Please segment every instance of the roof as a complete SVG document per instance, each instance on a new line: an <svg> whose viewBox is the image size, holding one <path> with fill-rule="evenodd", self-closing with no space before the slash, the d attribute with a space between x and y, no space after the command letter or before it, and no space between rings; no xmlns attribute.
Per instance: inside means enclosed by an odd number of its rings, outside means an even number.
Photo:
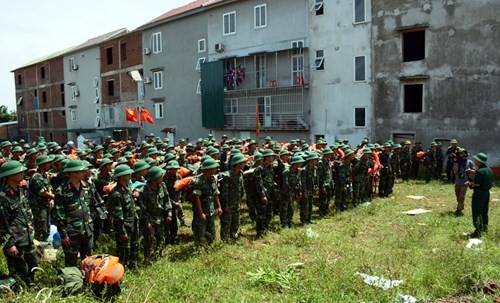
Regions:
<svg viewBox="0 0 500 303"><path fill-rule="evenodd" d="M189 3L183 6L173 9L141 26L142 27L144 26L153 24L163 20L169 19L170 18L195 9L209 6L213 4L225 1L226 0L196 0L194 1Z"/></svg>
<svg viewBox="0 0 500 303"><path fill-rule="evenodd" d="M59 57L71 52L83 49L103 42L107 40L122 34L126 34L128 32L126 28L122 28L117 30L92 38L81 44L64 49L58 51L46 56L28 62L23 65L12 70L11 73L19 69L27 67L35 64L47 61L51 59Z"/></svg>

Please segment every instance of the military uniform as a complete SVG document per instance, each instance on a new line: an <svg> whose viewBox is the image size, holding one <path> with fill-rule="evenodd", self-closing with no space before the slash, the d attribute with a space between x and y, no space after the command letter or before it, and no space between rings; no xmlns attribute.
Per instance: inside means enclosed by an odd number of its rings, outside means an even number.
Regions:
<svg viewBox="0 0 500 303"><path fill-rule="evenodd" d="M325 157L323 157L319 163L318 168L319 172L319 184L320 188L319 195L319 207L320 215L324 217L329 213L329 206L332 195L333 181L332 171L331 164L331 160Z"/></svg>
<svg viewBox="0 0 500 303"><path fill-rule="evenodd" d="M146 260L155 259L160 257L162 248L163 248L165 228L165 221L168 217L172 218L172 206L166 185L162 182L157 189L153 189L147 184L141 189L137 202L141 209L141 218L140 220L142 228L144 240L144 256Z"/></svg>
<svg viewBox="0 0 500 303"><path fill-rule="evenodd" d="M42 174L38 171L34 173L30 181L29 180L30 204L31 208L34 213L34 219L35 237L40 241L46 241L49 235L50 227L50 210L49 203L50 199L42 197L42 193L52 192L53 190L52 186L49 181L47 174Z"/></svg>
<svg viewBox="0 0 500 303"><path fill-rule="evenodd" d="M167 244L176 244L178 241L178 228L179 230L177 219L179 208L182 212L182 209L180 204L181 200L181 192L176 190L174 187L176 181L182 179L182 177L179 173L172 177L166 173L163 179L171 201L171 205L172 219L170 223L167 223L166 227L165 236L165 240Z"/></svg>
<svg viewBox="0 0 500 303"><path fill-rule="evenodd" d="M401 176L403 181L407 181L409 179L411 167L411 149L405 145L402 149L402 151L400 154L400 164Z"/></svg>
<svg viewBox="0 0 500 303"><path fill-rule="evenodd" d="M295 170L290 167L283 172L283 180L281 190L280 220L282 227L292 227L294 210L293 206L294 202L297 198L301 196L302 192L301 168Z"/></svg>
<svg viewBox="0 0 500 303"><path fill-rule="evenodd" d="M412 156L411 173L411 177L415 179L419 178L418 177L420 163L420 159L417 158L417 154L422 151L423 151L423 149L420 145L416 145L412 148L411 152Z"/></svg>
<svg viewBox="0 0 500 303"><path fill-rule="evenodd" d="M337 181L335 185L335 200L336 208L342 211L346 210L350 200L352 196L352 171L351 164L346 158L337 166Z"/></svg>
<svg viewBox="0 0 500 303"><path fill-rule="evenodd" d="M363 199L367 197L366 191L366 187L367 183L366 181L368 177L368 170L371 165L370 158L365 158L363 155L356 163L356 164L353 168L353 204L358 205L362 203Z"/></svg>
<svg viewBox="0 0 500 303"><path fill-rule="evenodd" d="M249 173L245 175L244 176L244 185L246 196L246 203L248 210L249 216L252 221L256 221L257 220L257 216L256 205L261 202L260 201L258 194L257 196L257 191L254 173ZM257 167L253 167L254 170Z"/></svg>
<svg viewBox="0 0 500 303"><path fill-rule="evenodd" d="M379 156L381 166L382 164L382 169L380 170L379 189L379 196L382 197L388 197L391 192L391 178L393 174L393 171L390 159L390 153L385 151L383 151Z"/></svg>
<svg viewBox="0 0 500 303"><path fill-rule="evenodd" d="M33 282L34 276L33 268L38 267L38 262L33 241L33 237L30 229L33 227L33 217L28 202L25 190L19 187L14 189L6 184L1 186L0 195L0 246L1 244L5 255L10 276L17 276L26 283ZM15 256L10 256L6 251L14 246L18 249L18 254Z"/></svg>
<svg viewBox="0 0 500 303"><path fill-rule="evenodd" d="M201 209L207 220L202 220L200 217L201 215L196 207L193 207L193 219L192 228L194 235L195 245L199 247L204 240L210 245L215 239L215 196L218 196L220 193L217 186L217 182L214 176L210 176L207 180L204 175L200 175L195 180L192 186L194 195L198 196L201 203Z"/></svg>
<svg viewBox="0 0 500 303"><path fill-rule="evenodd" d="M236 174L234 167L229 171L220 174L222 178L220 182L221 186L220 195L220 201L223 212L220 218L221 222L221 228L220 233L222 241L236 241L238 236L238 232L240 224L240 216L241 200L244 194L243 179L243 175L241 171Z"/></svg>
<svg viewBox="0 0 500 303"><path fill-rule="evenodd" d="M63 239L67 237L71 240L71 246L63 248L65 255L65 267L77 266L77 256L79 252L82 259L91 254L93 243L93 226L90 207L91 199L90 187L84 182L80 182L80 187L78 190L71 182L67 181L56 189L55 198L55 218L57 225L58 231Z"/></svg>
<svg viewBox="0 0 500 303"><path fill-rule="evenodd" d="M264 163L255 169L254 174L256 186L257 198L255 208L256 206L256 229L258 237L262 236L269 227L272 218L273 212L273 206L272 199L274 195L275 186L274 183L274 171L272 165L268 166L267 167ZM264 197L268 198L267 199L267 203L263 203L261 199Z"/></svg>
<svg viewBox="0 0 500 303"><path fill-rule="evenodd" d="M473 180L474 185L472 199L472 218L475 229L472 237L479 237L482 232L487 232L489 220L488 216L490 195L490 189L492 188L494 176L492 170L487 165L487 156L481 153L474 156L474 159L482 164L476 171Z"/></svg>
<svg viewBox="0 0 500 303"><path fill-rule="evenodd" d="M425 177L426 183L431 182L429 181L435 177L436 161L436 154L434 149L430 148L427 152L425 157L424 160L425 171L426 175Z"/></svg>
<svg viewBox="0 0 500 303"><path fill-rule="evenodd" d="M312 222L312 217L313 199L314 193L318 190L319 186L319 178L318 169L316 165L311 167L307 164L302 170L302 192L303 196L300 202L300 219L301 223L306 224Z"/></svg>

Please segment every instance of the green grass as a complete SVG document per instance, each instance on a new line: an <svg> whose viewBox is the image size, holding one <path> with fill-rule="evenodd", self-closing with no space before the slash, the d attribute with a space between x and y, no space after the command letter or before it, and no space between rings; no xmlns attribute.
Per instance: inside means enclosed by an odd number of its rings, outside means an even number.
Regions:
<svg viewBox="0 0 500 303"><path fill-rule="evenodd" d="M494 298L477 291L476 284L480 281L500 280L500 230L499 223L500 209L498 200L490 201L490 231L483 238L483 250L479 252L465 248L468 241L461 233L472 231L470 207L471 191L467 193L465 217L456 218L452 213L456 207L453 186L435 181L426 186L420 180L396 185L394 197L386 199L374 199L371 205L333 214L323 220L317 220L318 224L284 230L278 228L278 217L273 218L273 231L261 240L254 240L255 231L245 212L241 229L243 245L226 245L218 241L207 251L194 251L190 228L180 228L181 237L190 241L166 250L167 256L137 273L126 273L123 284L124 292L116 301L123 302L394 302L398 294L412 295L420 302L431 302L437 299L452 296L469 296L473 302L492 302ZM354 272L360 272L395 280L404 280L400 286L386 290L365 284ZM51 287L56 284L55 269L44 263L45 273L37 275L39 287ZM96 302L92 298L81 296L63 299L54 293L48 302ZM34 299L38 291L34 290L17 296L18 302L41 302ZM415 208L432 209L432 213L410 216L400 213ZM500 189L498 185L492 189L491 200L500 198ZM310 227L319 237L308 237L305 232ZM426 197L422 200L409 199L406 195L421 195ZM302 266L290 267L295 262L303 262ZM298 222L298 211L296 207L295 222ZM186 207L186 215L191 211Z"/></svg>

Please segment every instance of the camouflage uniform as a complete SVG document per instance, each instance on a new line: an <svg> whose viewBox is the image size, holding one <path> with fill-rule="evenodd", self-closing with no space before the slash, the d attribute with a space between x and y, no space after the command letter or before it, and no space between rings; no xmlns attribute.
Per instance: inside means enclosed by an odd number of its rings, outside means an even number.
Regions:
<svg viewBox="0 0 500 303"><path fill-rule="evenodd" d="M257 191L254 173L250 173L246 175L244 175L244 184L246 195L246 203L248 210L249 216L252 221L256 221L257 219L256 206L259 202L260 204L259 196L257 195Z"/></svg>
<svg viewBox="0 0 500 303"><path fill-rule="evenodd" d="M358 205L362 203L363 199L367 197L366 191L366 187L367 183L366 181L368 177L368 169L370 168L371 164L370 158L366 159L363 155L356 163L353 168L353 204Z"/></svg>
<svg viewBox="0 0 500 303"><path fill-rule="evenodd" d="M441 177L443 166L444 161L445 157L442 148L438 148L436 151L436 164L435 175L435 179L441 179Z"/></svg>
<svg viewBox="0 0 500 303"><path fill-rule="evenodd" d="M34 214L34 219L35 237L40 241L46 241L49 235L50 227L50 211L49 203L50 199L42 197L42 193L52 192L53 189L46 174L42 174L38 171L34 173L29 183L30 201L30 205L32 210Z"/></svg>
<svg viewBox="0 0 500 303"><path fill-rule="evenodd" d="M340 164L337 169L338 180L335 185L335 200L336 208L341 211L346 210L349 203L349 201L352 196L352 172L351 163L345 158Z"/></svg>
<svg viewBox="0 0 500 303"><path fill-rule="evenodd" d="M1 186L0 195L0 244L3 248L10 276L17 276L26 283L33 282L34 276L32 269L38 266L38 262L33 242L33 238L30 229L33 224L33 217L28 202L25 190L21 188L12 189L9 185L5 184ZM17 248L19 254L15 256L9 256L6 250L14 246Z"/></svg>
<svg viewBox="0 0 500 303"><path fill-rule="evenodd" d="M165 233L165 242L172 245L178 243L178 228L179 230L177 219L179 209L182 213L182 209L180 203L181 197L181 192L176 190L174 187L176 181L182 179L182 176L179 174L177 174L173 177L171 177L166 173L163 179L167 189L171 203L172 219L170 223L167 223Z"/></svg>
<svg viewBox="0 0 500 303"><path fill-rule="evenodd" d="M199 197L201 204L202 211L206 217L205 221L201 220L197 209L193 206L193 219L192 228L194 235L195 245L200 246L204 238L209 245L215 240L215 208L214 197L219 195L220 193L217 187L217 182L214 176L211 176L208 180L203 175L199 175L195 180L192 186L193 190L193 194Z"/></svg>
<svg viewBox="0 0 500 303"><path fill-rule="evenodd" d="M420 159L417 158L417 153L423 151L423 148L420 146L413 146L412 150L411 151L412 158L411 173L411 177L417 179L418 177L420 162L421 162Z"/></svg>
<svg viewBox="0 0 500 303"><path fill-rule="evenodd" d="M435 177L436 161L436 151L431 148L427 151L424 161L425 171L426 175L425 177L426 183L431 182L429 181Z"/></svg>
<svg viewBox="0 0 500 303"><path fill-rule="evenodd" d="M222 241L230 241L228 240L236 241L238 236L238 231L240 224L240 216L241 200L244 194L243 179L242 172L236 173L233 167L231 170L221 174L222 178L221 182L220 201L223 212L220 218L221 222L221 228L220 233Z"/></svg>
<svg viewBox="0 0 500 303"><path fill-rule="evenodd" d="M91 214L93 225L93 229L94 233L93 238L94 242L94 246L96 246L96 242L101 240L101 236L103 231L103 227L102 222L107 219L106 213L107 209L104 201L101 196L98 192L94 183L88 182L90 198L90 204Z"/></svg>
<svg viewBox="0 0 500 303"><path fill-rule="evenodd" d="M307 165L302 169L302 191L303 195L300 204L300 220L302 224L311 223L312 219L313 198L315 191L317 191L319 184L319 178L318 169L316 165L311 168Z"/></svg>
<svg viewBox="0 0 500 303"><path fill-rule="evenodd" d="M396 177L397 177L401 176L400 163L400 154L398 154L394 151L393 151L390 156L390 160L392 169L392 174L390 175L389 182L389 194L393 194L393 189Z"/></svg>
<svg viewBox="0 0 500 303"><path fill-rule="evenodd" d="M261 237L269 227L272 218L273 212L273 206L272 199L274 194L273 191L275 190L274 179L274 171L272 165L268 167L264 164L262 164L255 169L254 174L256 185L257 196L256 199L256 225L257 237ZM268 199L267 203L263 203L261 200L264 196Z"/></svg>
<svg viewBox="0 0 500 303"><path fill-rule="evenodd" d="M382 152L379 156L380 162L383 167L380 171L379 190L379 196L382 197L388 197L391 191L390 186L391 178L393 174L393 170L391 164L390 157L390 153L386 152Z"/></svg>
<svg viewBox="0 0 500 303"><path fill-rule="evenodd" d="M279 158L277 158L276 163L276 165L273 165L274 175L275 189L273 192L273 212L275 215L279 214L280 206L280 201L279 188L281 188L282 184L282 177L283 173L286 168L286 166L284 162Z"/></svg>
<svg viewBox="0 0 500 303"><path fill-rule="evenodd" d="M94 184L95 188L100 196L104 202L104 208L109 209L110 207L108 194L104 192L104 186L108 185L113 182L113 179L111 173L107 175L103 175L100 171L97 175L92 178L92 183ZM96 241L98 238L98 233L100 229L105 234L110 232L112 223L111 224L111 219L109 216L103 219L99 219L94 221L94 229Z"/></svg>
<svg viewBox="0 0 500 303"><path fill-rule="evenodd" d="M282 227L292 227L294 210L293 207L293 203L302 192L302 186L301 177L302 173L300 168L295 171L294 172L290 166L283 173L283 180L281 190L280 220Z"/></svg>
<svg viewBox="0 0 500 303"><path fill-rule="evenodd" d="M80 189L77 189L71 182L67 181L56 189L55 198L55 218L57 225L58 231L63 239L67 237L71 240L71 246L63 248L65 256L65 267L77 266L77 256L79 252L82 259L91 255L93 244L93 227L90 207L91 199L90 187L84 182L80 182Z"/></svg>
<svg viewBox="0 0 500 303"><path fill-rule="evenodd" d="M148 184L141 189L137 203L141 209L141 223L144 240L144 254L145 260L156 259L161 255L161 251L163 248L165 229L165 222L166 218L172 218L172 206L166 185L162 182L157 189L153 189L148 186ZM152 228L147 228L149 223Z"/></svg>
<svg viewBox="0 0 500 303"><path fill-rule="evenodd" d="M125 187L119 184L118 183L110 195L109 199L112 215L114 227L116 234L116 240L117 254L121 263L134 270L137 266L139 250L139 218L138 211L132 194L132 190L129 186ZM128 239L124 240L120 236L127 234Z"/></svg>
<svg viewBox="0 0 500 303"><path fill-rule="evenodd" d="M403 181L407 181L409 179L411 167L411 149L406 146L405 145L402 149L401 153L399 154L400 160L400 164L401 176Z"/></svg>
<svg viewBox="0 0 500 303"><path fill-rule="evenodd" d="M329 213L329 206L332 195L333 181L331 165L331 160L327 158L323 157L321 161L319 161L318 167L320 192L319 193L319 207L320 215L324 217Z"/></svg>

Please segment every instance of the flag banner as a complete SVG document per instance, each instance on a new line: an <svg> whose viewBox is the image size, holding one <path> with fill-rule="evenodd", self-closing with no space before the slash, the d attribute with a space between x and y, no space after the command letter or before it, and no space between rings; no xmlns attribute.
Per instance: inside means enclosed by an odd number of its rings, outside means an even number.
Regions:
<svg viewBox="0 0 500 303"><path fill-rule="evenodd" d="M135 108L133 109L129 107L126 107L126 121L128 121L137 123L139 122L137 118L137 110Z"/></svg>
<svg viewBox="0 0 500 303"><path fill-rule="evenodd" d="M147 109L143 108L141 108L140 116L140 120L151 124L154 124L153 116L152 115Z"/></svg>

